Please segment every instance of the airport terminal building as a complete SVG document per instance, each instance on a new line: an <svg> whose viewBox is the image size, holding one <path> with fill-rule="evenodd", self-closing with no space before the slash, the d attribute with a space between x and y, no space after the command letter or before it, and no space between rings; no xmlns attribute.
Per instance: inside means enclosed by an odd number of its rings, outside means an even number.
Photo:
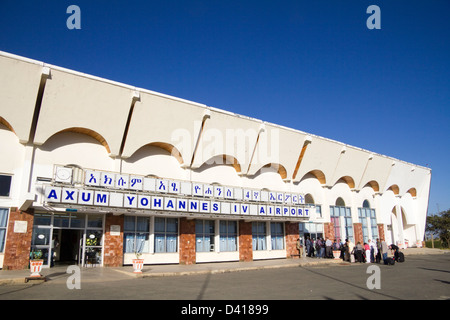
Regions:
<svg viewBox="0 0 450 320"><path fill-rule="evenodd" d="M325 138L174 97L66 69L0 51L0 269L28 269L30 252L41 251L47 268L56 263L105 266L128 266L139 252L145 264L187 264L211 262L290 258L297 254L296 242L299 237L350 239L355 243L380 238L403 247L421 246L424 235L431 177L430 169Z"/></svg>

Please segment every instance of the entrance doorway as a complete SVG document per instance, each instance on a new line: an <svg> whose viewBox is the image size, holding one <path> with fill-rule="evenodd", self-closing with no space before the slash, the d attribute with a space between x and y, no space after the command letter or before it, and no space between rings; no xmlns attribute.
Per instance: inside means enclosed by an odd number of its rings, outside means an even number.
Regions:
<svg viewBox="0 0 450 320"><path fill-rule="evenodd" d="M98 214L73 212L75 213L35 213L30 256L37 254L44 260L44 267L51 267L59 264L89 266L102 266L103 236L104 215Z"/></svg>
<svg viewBox="0 0 450 320"><path fill-rule="evenodd" d="M66 265L81 264L82 240L83 235L81 230L71 229L63 229L59 230L54 230L54 233L59 233L61 237L58 237L59 245L57 244L54 251L55 260L55 264L60 265Z"/></svg>

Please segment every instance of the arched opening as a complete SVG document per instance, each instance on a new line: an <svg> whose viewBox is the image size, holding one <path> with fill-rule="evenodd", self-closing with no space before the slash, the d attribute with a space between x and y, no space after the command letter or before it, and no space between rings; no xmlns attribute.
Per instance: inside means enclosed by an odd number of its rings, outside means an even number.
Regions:
<svg viewBox="0 0 450 320"><path fill-rule="evenodd" d="M373 180L366 183L367 184L363 187L371 187L374 191L375 192L379 192L379 185L377 181Z"/></svg>
<svg viewBox="0 0 450 320"><path fill-rule="evenodd" d="M316 178L322 185L326 184L326 178L324 173L320 170L313 170L311 171L310 171L306 174L311 174L316 177Z"/></svg>
<svg viewBox="0 0 450 320"><path fill-rule="evenodd" d="M315 204L315 203L314 199L312 195L308 193L308 194L305 195L305 204Z"/></svg>
<svg viewBox="0 0 450 320"><path fill-rule="evenodd" d="M345 201L340 197L339 197L336 199L335 206L345 207Z"/></svg>
<svg viewBox="0 0 450 320"><path fill-rule="evenodd" d="M368 200L364 200L363 202L363 206L361 207L366 208L370 208L370 204Z"/></svg>
<svg viewBox="0 0 450 320"><path fill-rule="evenodd" d="M391 190L395 195L398 195L399 193L399 189L398 185L394 184L395 185L391 185L387 190Z"/></svg>
<svg viewBox="0 0 450 320"><path fill-rule="evenodd" d="M415 188L411 188L406 192L409 193L410 193L412 197L416 197L417 196L417 192Z"/></svg>
<svg viewBox="0 0 450 320"><path fill-rule="evenodd" d="M350 189L354 189L355 188L355 184L353 178L349 176L344 176L340 178L336 183L342 182L347 184L348 185Z"/></svg>
<svg viewBox="0 0 450 320"><path fill-rule="evenodd" d="M71 127L73 128L68 128L61 131L53 135L51 136L53 136L60 133L71 132L77 133L84 134L91 137L97 141L106 148L107 152L111 154L110 148L107 142L103 136L96 132L92 130L86 128L76 127ZM51 137L47 140L48 141Z"/></svg>
<svg viewBox="0 0 450 320"><path fill-rule="evenodd" d="M255 176L265 172L277 172L283 180L287 178L287 172L284 166L280 164L276 163L269 163L265 165L255 173Z"/></svg>
<svg viewBox="0 0 450 320"><path fill-rule="evenodd" d="M220 155L212 157L201 165L198 170L201 171L207 168L211 167L215 165L229 165L233 167L236 171L238 173L242 172L241 171L241 167L239 163L235 157L229 155L223 154L224 155Z"/></svg>

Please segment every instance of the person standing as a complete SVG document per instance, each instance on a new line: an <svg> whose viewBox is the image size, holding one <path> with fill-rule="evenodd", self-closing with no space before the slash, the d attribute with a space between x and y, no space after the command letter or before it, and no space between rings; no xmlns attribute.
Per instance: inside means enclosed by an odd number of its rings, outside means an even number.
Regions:
<svg viewBox="0 0 450 320"><path fill-rule="evenodd" d="M332 245L333 245L332 241L328 238L327 237L325 242L326 250L326 258L331 258L332 256Z"/></svg>
<svg viewBox="0 0 450 320"><path fill-rule="evenodd" d="M386 242L384 241L386 240L382 240L381 245L381 252L383 260L383 262L385 262L387 258L388 251L388 247Z"/></svg>
<svg viewBox="0 0 450 320"><path fill-rule="evenodd" d="M299 237L297 240L297 249L299 252L299 257L300 259L303 255L303 243L302 245L301 241Z"/></svg>
<svg viewBox="0 0 450 320"><path fill-rule="evenodd" d="M368 243L364 243L365 257L366 263L370 263L371 261L371 251L370 247Z"/></svg>

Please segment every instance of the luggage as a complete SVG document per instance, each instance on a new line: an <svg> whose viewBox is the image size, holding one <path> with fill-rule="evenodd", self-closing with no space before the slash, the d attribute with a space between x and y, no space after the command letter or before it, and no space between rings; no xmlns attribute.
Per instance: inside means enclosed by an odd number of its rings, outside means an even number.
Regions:
<svg viewBox="0 0 450 320"><path fill-rule="evenodd" d="M400 262L400 263L405 261L404 254L401 252L399 252L398 255L398 262Z"/></svg>
<svg viewBox="0 0 450 320"><path fill-rule="evenodd" d="M395 264L395 260L393 258L389 257L384 261L385 266L386 265L393 265Z"/></svg>

